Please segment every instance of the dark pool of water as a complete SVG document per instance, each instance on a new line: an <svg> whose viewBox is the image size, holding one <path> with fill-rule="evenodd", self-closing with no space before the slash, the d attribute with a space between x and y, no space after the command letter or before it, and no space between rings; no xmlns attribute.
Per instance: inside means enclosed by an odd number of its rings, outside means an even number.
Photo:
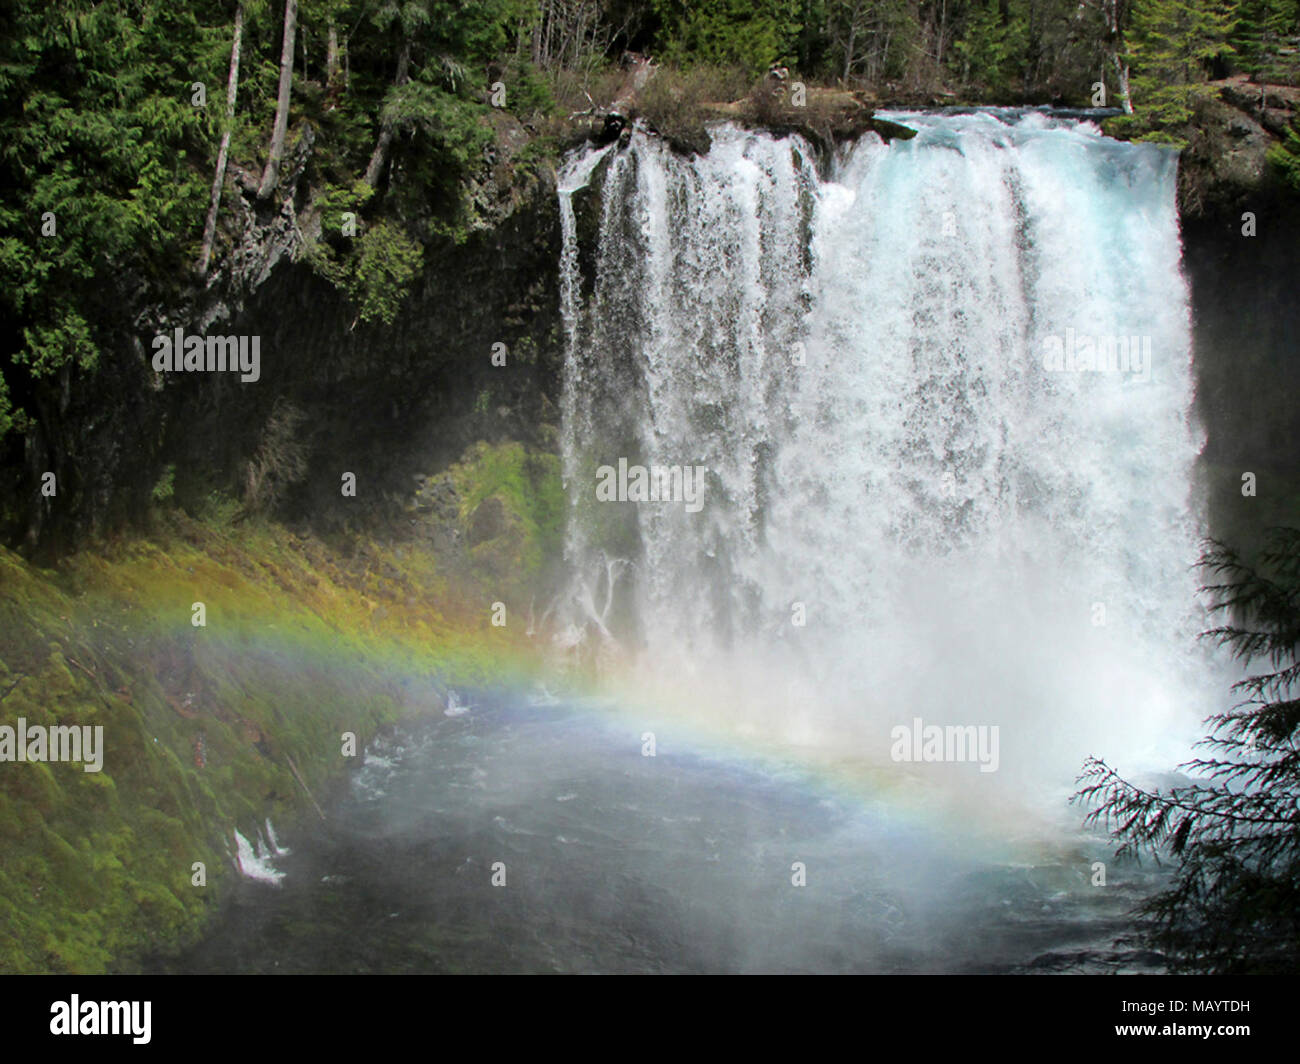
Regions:
<svg viewBox="0 0 1300 1064"><path fill-rule="evenodd" d="M887 806L844 797L794 772L678 751L643 758L638 736L587 708L476 693L464 712L413 725L373 746L323 824L307 824L279 843L291 852L267 859L283 877L277 885L244 879L204 941L178 958L150 965L159 971L272 973L519 972L1069 972L1152 970L1159 958L1114 947L1127 911L1153 883L1148 872L1100 890L1090 886L1079 842L1015 864L971 857ZM795 860L807 867L807 886L791 884ZM495 863L504 864L505 886L492 883Z"/></svg>

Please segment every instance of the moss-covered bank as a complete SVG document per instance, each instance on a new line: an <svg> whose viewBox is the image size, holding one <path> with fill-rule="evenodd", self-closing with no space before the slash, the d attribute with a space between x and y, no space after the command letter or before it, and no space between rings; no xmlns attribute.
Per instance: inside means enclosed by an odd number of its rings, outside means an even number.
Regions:
<svg viewBox="0 0 1300 1064"><path fill-rule="evenodd" d="M95 972L131 969L144 952L167 952L197 937L233 879L233 830L252 838L266 818L280 825L308 815L349 765L341 737L354 732L358 757L373 734L406 714L440 709L449 684L511 683L523 679L540 664L539 645L526 634L528 605L547 588L541 560L554 554L560 513L557 459L513 443L476 447L445 473L424 479L409 502L410 522L402 536L325 539L275 523L241 520L238 506L215 497L201 515L162 514L152 537L128 539L70 555L54 570L39 569L8 550L0 551L0 724L103 726L103 770L86 773L82 765L0 762L0 972ZM493 602L506 605L506 625L492 625ZM206 866L206 886L195 885L195 861ZM195 626L194 603L203 603L205 625Z"/></svg>

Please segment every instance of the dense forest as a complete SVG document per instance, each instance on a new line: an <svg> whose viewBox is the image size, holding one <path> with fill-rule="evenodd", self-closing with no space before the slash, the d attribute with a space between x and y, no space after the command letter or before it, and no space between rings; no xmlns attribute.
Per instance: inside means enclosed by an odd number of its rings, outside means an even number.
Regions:
<svg viewBox="0 0 1300 1064"><path fill-rule="evenodd" d="M620 90L629 54L654 58L664 91L734 99L775 67L786 77L850 91L871 103L1029 102L1113 107L1125 113L1107 127L1114 134L1182 140L1198 105L1230 78L1267 101L1267 86L1293 86L1300 75L1299 0L719 0L697 3L680 0L295 0L167 4L146 0L15 0L0 12L0 289L6 323L0 362L0 464L5 472L4 535L9 543L35 542L39 516L15 500L30 497L37 472L74 447L61 423L71 395L90 386L145 307L174 307L222 270L234 200L270 205L296 147L309 147L311 195L324 226L306 253L315 270L349 295L360 321L390 321L431 240L462 240L476 210L466 181L494 155L493 113L514 115L530 136L524 163L564 147L567 117L605 108ZM1300 136L1285 128L1273 156L1282 171L1300 180Z"/></svg>

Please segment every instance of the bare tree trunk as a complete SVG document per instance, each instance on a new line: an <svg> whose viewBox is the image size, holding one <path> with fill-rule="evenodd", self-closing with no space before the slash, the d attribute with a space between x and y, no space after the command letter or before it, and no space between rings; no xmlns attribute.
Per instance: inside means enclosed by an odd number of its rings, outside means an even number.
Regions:
<svg viewBox="0 0 1300 1064"><path fill-rule="evenodd" d="M365 173L365 180L372 188L376 187L393 140L393 130L391 124L381 121L381 130L375 147ZM408 72L410 56L410 43L405 42L399 55L397 71L394 84L399 86L405 84L408 79Z"/></svg>
<svg viewBox="0 0 1300 1064"><path fill-rule="evenodd" d="M1102 10L1108 33L1108 44L1112 61L1116 69L1122 109L1127 114L1133 114L1133 109L1130 96L1129 77L1129 66L1121 60L1120 54L1125 50L1122 25L1123 15L1121 9L1122 0L1103 0Z"/></svg>
<svg viewBox="0 0 1300 1064"><path fill-rule="evenodd" d="M274 188L278 179L279 166L282 159L287 128L293 70L294 47L297 24L297 0L286 0L277 107L271 143L267 161L257 195L260 200L266 198Z"/></svg>
<svg viewBox="0 0 1300 1064"><path fill-rule="evenodd" d="M325 98L327 111L332 111L337 107L340 99L346 88L346 70L341 62L338 32L336 26L331 23L328 29L326 67L326 89Z"/></svg>
<svg viewBox="0 0 1300 1064"><path fill-rule="evenodd" d="M579 5L576 27L574 32L572 57L572 66L575 70L580 62L587 30L587 23L590 13L587 3ZM562 58L561 67L565 64Z"/></svg>
<svg viewBox="0 0 1300 1064"><path fill-rule="evenodd" d="M888 60L889 54L889 50L892 39L893 30L891 29L885 36L884 41L873 61L873 65L870 80L873 84L879 78L881 71Z"/></svg>
<svg viewBox="0 0 1300 1064"><path fill-rule="evenodd" d="M554 36L556 17L554 3L549 8L543 55L543 68L549 70L551 63L552 47L551 47Z"/></svg>
<svg viewBox="0 0 1300 1064"><path fill-rule="evenodd" d="M937 38L935 60L937 65L941 68L943 61L943 55L946 41L947 15L947 0L942 0L940 11L940 19Z"/></svg>
<svg viewBox="0 0 1300 1064"><path fill-rule="evenodd" d="M1112 57L1116 68L1122 109L1127 114L1133 114L1134 110L1131 100L1129 82L1129 65L1122 62L1118 54L1113 52Z"/></svg>
<svg viewBox="0 0 1300 1064"><path fill-rule="evenodd" d="M221 196L225 177L237 91L242 40L243 20L243 8L241 3L236 10L227 91L227 104L225 116L225 128L222 135L211 193L210 205L205 225L199 268L200 277L206 276L212 252Z"/></svg>

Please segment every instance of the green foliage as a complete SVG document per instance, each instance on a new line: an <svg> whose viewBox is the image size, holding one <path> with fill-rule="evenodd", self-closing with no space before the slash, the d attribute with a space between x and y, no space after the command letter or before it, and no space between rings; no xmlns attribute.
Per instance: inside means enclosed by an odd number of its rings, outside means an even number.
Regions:
<svg viewBox="0 0 1300 1064"><path fill-rule="evenodd" d="M646 51L662 65L642 96L642 114L680 148L704 148L707 105L741 99L773 62L793 66L798 77L873 89L885 100L960 91L962 99L1086 102L1098 77L1116 87L1118 58L1130 63L1136 116L1113 126L1118 134L1179 141L1212 79L1236 72L1293 83L1300 74L1300 0L890 0L313 0L302 3L289 115L295 132L311 125L316 135L305 176L320 209L324 239L305 254L357 304L359 321L391 322L431 240L463 240L504 202L486 180L510 181L511 166L491 163L493 137L520 139L511 114L541 134L496 156L513 161L515 177L541 170L570 133L560 113L608 104L625 86L624 48ZM193 272L221 135L231 133L230 166L217 228L216 271L235 225L250 216L231 202L263 166L276 104L283 6L278 0L213 0L179 5L153 0L13 0L0 8L0 311L8 326L0 340L0 446L11 465L24 448L14 434L43 431L43 446L58 457L72 452L83 412L97 374L112 371L127 392L149 386L131 342L141 309L189 306L198 280ZM225 117L225 91L236 7L243 12L241 64L233 121ZM1280 175L1294 184L1296 150L1290 135L1270 155ZM361 179L386 127L384 166L373 189ZM489 86L505 83L507 116L489 106ZM361 220L354 240L339 238L344 211ZM6 529L19 529L26 503L2 511ZM193 83L206 86L207 107L192 106Z"/></svg>
<svg viewBox="0 0 1300 1064"><path fill-rule="evenodd" d="M204 180L189 164L190 155L208 138L211 128L206 111L191 106L191 83L217 84L205 33L194 12L174 5L140 5L120 0L90 6L65 0L50 3L22 0L7 7L0 39L0 183L6 191L0 206L0 312L14 324L0 352L0 433L26 421L8 397L28 391L28 383L66 368L91 371L108 339L98 307L107 283L129 271L166 289L201 226Z"/></svg>
<svg viewBox="0 0 1300 1064"><path fill-rule="evenodd" d="M360 218L362 210L374 195L374 189L364 179L359 178L347 186L329 186L320 193L315 204L320 213L322 232L330 239L342 236L348 219L344 215L351 215L353 221Z"/></svg>
<svg viewBox="0 0 1300 1064"><path fill-rule="evenodd" d="M432 143L441 164L462 173L481 155L482 150L491 139L491 133L480 120L483 111L482 107L461 99L439 87L418 81L412 81L390 90L381 112L381 120L400 132L424 134Z"/></svg>
<svg viewBox="0 0 1300 1064"><path fill-rule="evenodd" d="M357 307L359 321L392 323L413 281L421 270L423 248L398 226L386 221L380 221L366 228L355 241L355 247L339 252L323 241L316 242L305 252L307 260L320 275L343 290Z"/></svg>
<svg viewBox="0 0 1300 1064"><path fill-rule="evenodd" d="M1268 161L1281 178L1296 192L1300 194L1300 132L1295 121L1286 130L1284 139L1270 149L1268 155Z"/></svg>
<svg viewBox="0 0 1300 1064"><path fill-rule="evenodd" d="M963 84L977 83L994 88L1002 87L1012 79L1026 52L1027 21L1019 4L1014 10L994 0L972 5L967 17L963 34L953 45Z"/></svg>
<svg viewBox="0 0 1300 1064"><path fill-rule="evenodd" d="M1231 710L1210 717L1211 733L1199 744L1213 752L1181 767L1195 778L1191 784L1166 791L1142 789L1123 779L1103 761L1090 759L1080 780L1086 784L1075 799L1094 806L1085 821L1108 828L1122 856L1151 852L1178 862L1174 885L1146 900L1138 909L1139 934L1145 943L1164 952L1173 971L1224 974L1290 973L1300 961L1300 771L1296 753L1300 727L1300 545L1300 529L1277 529L1255 567L1222 543L1211 543L1200 563L1212 582L1204 588L1226 623L1206 633L1244 665L1264 668L1233 687L1245 699Z"/></svg>
<svg viewBox="0 0 1300 1064"><path fill-rule="evenodd" d="M0 439L4 438L11 429L21 427L23 415L15 409L9 396L8 386L4 378L0 375Z"/></svg>
<svg viewBox="0 0 1300 1064"><path fill-rule="evenodd" d="M1191 121L1198 101L1215 94L1205 82L1216 73L1218 66L1234 52L1229 40L1235 21L1230 7L1219 0L1137 0L1133 8L1130 40L1133 69L1132 86L1138 123L1146 132L1147 139L1170 140Z"/></svg>
<svg viewBox="0 0 1300 1064"><path fill-rule="evenodd" d="M350 289L353 299L359 304L361 320L391 323L412 281L419 273L422 256L422 248L398 228L385 222L381 222L365 231L360 240L356 272Z"/></svg>
<svg viewBox="0 0 1300 1064"><path fill-rule="evenodd" d="M150 0L110 0L90 6L77 0L18 0L0 13L0 309L11 325L0 353L0 435L32 427L40 381L59 377L59 387L83 387L131 325L121 289L146 287L155 302L179 299L197 254L218 141L227 124L224 101L233 29L234 4L173 5ZM350 203L327 203L325 224L366 202L354 189L382 121L393 121L409 172L434 187L433 208L460 228L461 188L491 139L482 93L492 64L514 53L514 37L538 16L532 0L390 0L376 5L354 0L320 0L300 10L303 70L296 69L292 100L332 135L318 140L315 165L332 185L353 190ZM450 226L397 203L400 225L370 225L337 273L365 320L389 321L420 260L415 241L397 230L408 226L422 237ZM261 165L276 97L282 5L252 0L239 5L245 18L231 161L255 173ZM511 60L509 98L517 114L550 111L549 87L525 61ZM326 78L325 41L332 28L351 75ZM412 57L409 83L392 86L392 58L404 46ZM207 107L192 105L193 83L205 86Z"/></svg>
<svg viewBox="0 0 1300 1064"><path fill-rule="evenodd" d="M687 0L651 0L652 7L662 26L659 48L664 58L681 63L686 61L739 66L752 77L758 77L777 61L792 61L797 53L797 44L802 27L799 0L720 0L707 4L692 3Z"/></svg>
<svg viewBox="0 0 1300 1064"><path fill-rule="evenodd" d="M527 119L552 113L555 109L555 100L550 79L546 78L531 63L515 60L510 64L501 80L507 86L506 109L521 118Z"/></svg>
<svg viewBox="0 0 1300 1064"><path fill-rule="evenodd" d="M174 481L176 469L175 464L168 464L152 489L151 496L155 502L160 503L172 498L174 494Z"/></svg>
<svg viewBox="0 0 1300 1064"><path fill-rule="evenodd" d="M461 500L461 519L467 523L486 500L499 500L506 516L506 527L498 541L482 545L476 561L500 564L499 575L507 580L512 592L519 594L533 585L544 560L560 557L567 500L561 481L559 459L557 455L533 452L515 441L496 445L477 444L450 471Z"/></svg>
<svg viewBox="0 0 1300 1064"><path fill-rule="evenodd" d="M69 364L86 369L94 368L98 358L98 350L91 337L89 325L74 311L69 311L64 320L50 324L38 323L23 331L24 346L13 356L14 364L29 366L33 377L39 378L51 375Z"/></svg>
<svg viewBox="0 0 1300 1064"><path fill-rule="evenodd" d="M404 38L419 42L437 54L455 57L469 68L492 60L504 52L514 29L531 16L536 18L536 5L525 0L382 0L370 17L372 25L387 31L396 31Z"/></svg>
<svg viewBox="0 0 1300 1064"><path fill-rule="evenodd" d="M1294 84L1300 72L1300 53L1295 46L1300 33L1300 0L1239 0L1235 7L1236 19L1230 37L1237 59L1238 68L1262 81Z"/></svg>

